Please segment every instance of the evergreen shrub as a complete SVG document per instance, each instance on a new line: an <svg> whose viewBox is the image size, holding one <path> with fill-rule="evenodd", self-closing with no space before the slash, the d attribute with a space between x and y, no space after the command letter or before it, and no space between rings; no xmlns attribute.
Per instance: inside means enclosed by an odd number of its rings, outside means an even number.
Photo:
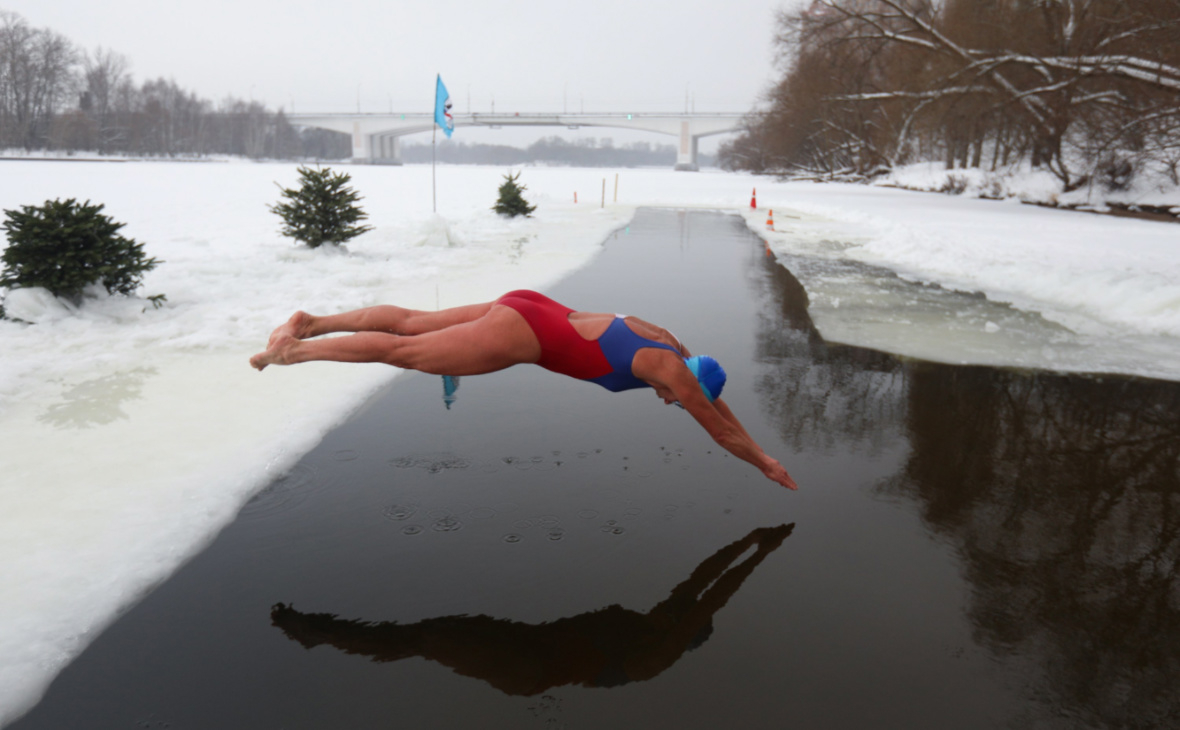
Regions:
<svg viewBox="0 0 1180 730"><path fill-rule="evenodd" d="M325 243L341 244L372 229L371 226L356 224L369 216L356 204L362 197L347 185L352 180L348 173L334 173L330 168L314 169L301 166L298 170L301 181L299 188L280 188L287 201L268 207L283 220L282 234L315 248Z"/></svg>
<svg viewBox="0 0 1180 730"><path fill-rule="evenodd" d="M499 188L499 198L493 209L498 214L510 217L523 216L528 216L535 210L535 206L529 205L522 195L527 186L517 184L520 173L515 175L509 174L504 175L504 181Z"/></svg>
<svg viewBox="0 0 1180 730"><path fill-rule="evenodd" d="M19 210L6 210L3 226L9 243L2 256L4 269L0 277L0 286L15 288L43 287L55 295L78 304L86 287L100 282L108 293L130 295L139 287L144 273L154 268L160 263L157 259L145 257L142 244L118 234L123 225L102 213L104 205L57 199L40 206L21 206Z"/></svg>

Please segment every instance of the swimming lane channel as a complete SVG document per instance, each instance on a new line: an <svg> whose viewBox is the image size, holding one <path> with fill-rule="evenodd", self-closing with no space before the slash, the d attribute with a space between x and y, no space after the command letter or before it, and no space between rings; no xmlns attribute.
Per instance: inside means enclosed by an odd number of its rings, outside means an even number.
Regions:
<svg viewBox="0 0 1180 730"><path fill-rule="evenodd" d="M811 323L804 289L735 215L646 209L608 241L600 258L547 293L577 309L627 312L670 327L695 353L715 355L730 372L725 397L760 445L783 461L802 488L789 493L714 445L688 415L641 390L616 395L527 365L454 383L419 374L399 379L253 500L212 544L116 622L58 677L42 702L12 728L661 727L1163 727L1177 721L1180 644L1177 561L1180 556L1180 392L1174 383L939 365L825 342Z"/></svg>

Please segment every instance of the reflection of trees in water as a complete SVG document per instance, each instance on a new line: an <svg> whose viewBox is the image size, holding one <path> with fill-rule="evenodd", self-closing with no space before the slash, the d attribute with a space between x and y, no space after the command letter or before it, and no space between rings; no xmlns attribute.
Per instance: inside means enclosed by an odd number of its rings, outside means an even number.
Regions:
<svg viewBox="0 0 1180 730"><path fill-rule="evenodd" d="M764 294L765 310L760 314L756 338L756 360L767 365L755 385L770 421L778 426L782 439L800 451L841 444L876 451L901 431L905 413L906 382L902 366L896 357L869 349L826 344L808 315L808 295L798 280L771 255L758 256L749 273Z"/></svg>
<svg viewBox="0 0 1180 730"><path fill-rule="evenodd" d="M596 611L540 624L530 624L485 616L446 616L407 624L346 620L327 613L305 614L281 603L272 608L272 623L307 648L327 643L347 653L369 656L374 662L388 662L418 656L441 663L462 675L481 679L507 694L534 695L560 685L575 684L591 687L611 687L655 677L674 664L684 653L700 646L713 632L713 616L725 605L755 568L791 534L794 525L760 528L711 555L662 602L645 614L613 605Z"/></svg>
<svg viewBox="0 0 1180 730"><path fill-rule="evenodd" d="M1009 372L983 368L958 368L924 364L910 368L909 428L913 452L903 473L884 488L917 498L926 521L957 544L974 591L970 612L978 641L998 654L1038 659L1045 677L1037 695L1054 714L1065 709L1082 722L1124 727L1175 726L1180 716L1180 458L1180 387L1173 383Z"/></svg>
<svg viewBox="0 0 1180 730"><path fill-rule="evenodd" d="M1151 727L1180 727L1180 384L1145 380L1085 377L906 362L865 349L825 345L808 317L806 292L789 272L761 254L750 275L763 283L769 301L758 329L758 359L768 365L757 386L767 412L786 440L802 450L835 443L870 444L906 426L912 452L904 470L881 485L880 492L914 498L926 522L956 546L972 591L969 613L977 641L997 655L1037 666L1041 678L1028 686L1034 709L1023 720L1032 725Z"/></svg>

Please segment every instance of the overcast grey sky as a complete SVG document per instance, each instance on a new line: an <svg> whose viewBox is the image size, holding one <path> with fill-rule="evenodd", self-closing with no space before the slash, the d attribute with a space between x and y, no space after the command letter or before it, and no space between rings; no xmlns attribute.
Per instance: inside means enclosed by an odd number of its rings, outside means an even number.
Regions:
<svg viewBox="0 0 1180 730"><path fill-rule="evenodd" d="M773 78L775 11L800 0L605 0L577 3L558 0L530 3L508 0L405 0L378 2L370 0L204 0L200 2L161 2L157 0L0 0L0 8L21 14L32 26L53 28L84 48L106 47L128 56L135 80L165 77L211 101L230 95L300 112L356 111L374 112L431 110L436 72L442 74L457 112L495 110L500 112L579 111L683 111L687 105L698 111L749 111Z"/></svg>

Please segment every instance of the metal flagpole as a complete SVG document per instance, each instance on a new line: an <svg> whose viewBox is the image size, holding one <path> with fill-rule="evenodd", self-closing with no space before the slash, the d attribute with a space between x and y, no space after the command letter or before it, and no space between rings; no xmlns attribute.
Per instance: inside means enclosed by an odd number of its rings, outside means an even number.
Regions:
<svg viewBox="0 0 1180 730"><path fill-rule="evenodd" d="M437 214L435 176L435 151L437 128L437 123L432 126L432 212Z"/></svg>

